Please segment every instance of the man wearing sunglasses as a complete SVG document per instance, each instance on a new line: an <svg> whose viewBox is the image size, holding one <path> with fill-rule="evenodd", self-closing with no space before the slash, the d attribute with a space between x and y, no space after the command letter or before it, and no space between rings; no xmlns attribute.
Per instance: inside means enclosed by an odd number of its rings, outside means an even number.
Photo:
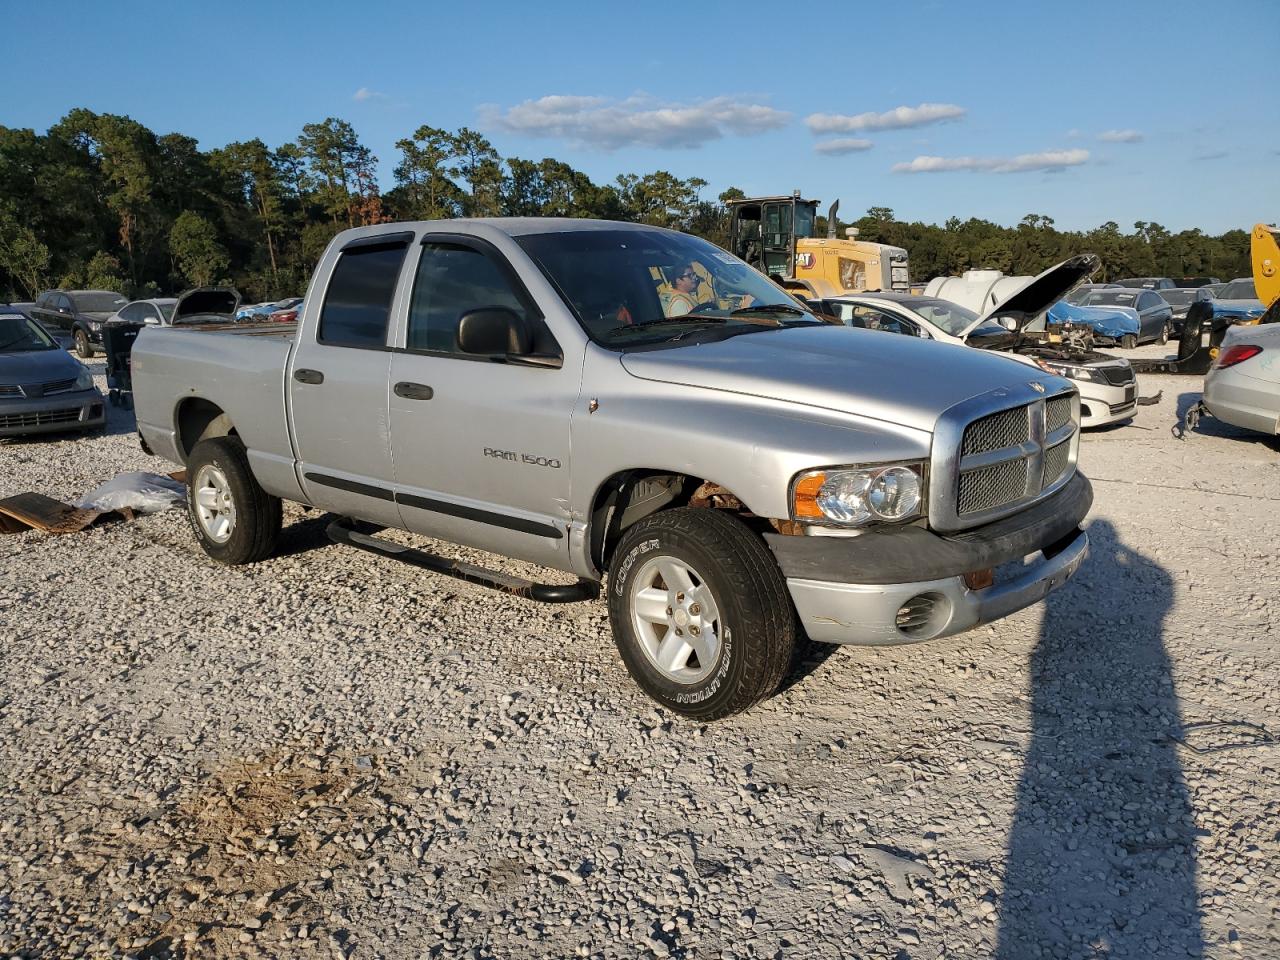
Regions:
<svg viewBox="0 0 1280 960"><path fill-rule="evenodd" d="M691 264L684 264L677 269L671 285L671 292L664 302L665 316L670 317L681 316L690 313L697 304L695 292L698 284L698 275L694 270Z"/></svg>

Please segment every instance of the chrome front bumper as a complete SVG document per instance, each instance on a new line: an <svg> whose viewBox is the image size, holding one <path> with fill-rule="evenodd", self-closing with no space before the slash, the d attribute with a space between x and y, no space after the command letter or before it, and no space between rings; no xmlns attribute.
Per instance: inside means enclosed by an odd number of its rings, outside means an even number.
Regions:
<svg viewBox="0 0 1280 960"><path fill-rule="evenodd" d="M1041 558L1011 580L978 590L969 590L961 576L921 582L869 585L789 578L786 582L804 628L812 641L865 645L889 645L919 642L953 635L1001 618L1033 604L1067 582L1076 572L1088 553L1088 536L1082 531L1052 558ZM898 627L898 614L909 602L923 597L931 601L932 614L924 625L906 632Z"/></svg>

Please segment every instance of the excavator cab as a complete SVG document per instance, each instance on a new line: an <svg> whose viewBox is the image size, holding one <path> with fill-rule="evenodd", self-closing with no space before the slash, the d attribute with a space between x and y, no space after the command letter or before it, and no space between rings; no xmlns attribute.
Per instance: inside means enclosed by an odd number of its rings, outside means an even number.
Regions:
<svg viewBox="0 0 1280 960"><path fill-rule="evenodd" d="M796 240L814 237L818 201L802 199L797 191L791 196L755 198L730 201L732 252L764 274L776 280L791 280L795 277Z"/></svg>

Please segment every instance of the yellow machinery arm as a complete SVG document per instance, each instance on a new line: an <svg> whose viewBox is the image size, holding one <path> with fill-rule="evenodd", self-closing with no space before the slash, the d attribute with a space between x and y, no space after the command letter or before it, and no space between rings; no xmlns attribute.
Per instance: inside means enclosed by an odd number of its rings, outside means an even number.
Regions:
<svg viewBox="0 0 1280 960"><path fill-rule="evenodd" d="M1257 296L1266 307L1272 307L1280 298L1280 248L1277 244L1277 230L1273 227L1260 223L1254 226L1251 237L1251 253L1253 276Z"/></svg>

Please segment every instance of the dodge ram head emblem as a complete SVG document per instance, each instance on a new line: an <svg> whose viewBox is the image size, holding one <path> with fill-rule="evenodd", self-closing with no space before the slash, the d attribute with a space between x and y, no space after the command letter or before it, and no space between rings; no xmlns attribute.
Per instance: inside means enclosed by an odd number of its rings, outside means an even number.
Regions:
<svg viewBox="0 0 1280 960"><path fill-rule="evenodd" d="M1032 381L1028 383L1035 391L1042 394L1045 393L1046 388L1043 384L1037 381Z"/></svg>

